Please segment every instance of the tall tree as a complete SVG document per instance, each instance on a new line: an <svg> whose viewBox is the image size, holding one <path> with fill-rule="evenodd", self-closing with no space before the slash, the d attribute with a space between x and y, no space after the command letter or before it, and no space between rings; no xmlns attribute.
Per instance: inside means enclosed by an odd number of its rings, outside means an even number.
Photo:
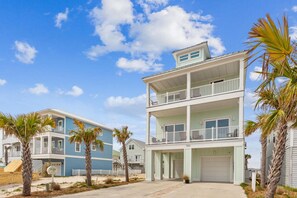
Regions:
<svg viewBox="0 0 297 198"><path fill-rule="evenodd" d="M23 196L30 196L31 192L32 172L32 163L30 146L30 142L35 135L45 132L48 128L48 126L55 127L55 122L49 117L42 116L38 113L23 114L17 116L7 115L0 112L0 126L4 131L5 135L12 135L16 137L21 142L22 152L22 168L23 190Z"/></svg>
<svg viewBox="0 0 297 198"><path fill-rule="evenodd" d="M134 134L128 130L128 126L123 126L121 130L115 128L114 131L113 135L116 139L122 146L123 152L124 163L125 169L125 176L126 182L129 182L128 164L127 155L126 145L126 141Z"/></svg>
<svg viewBox="0 0 297 198"><path fill-rule="evenodd" d="M98 127L86 128L84 123L78 120L74 120L74 124L76 125L77 129L75 130L71 130L70 133L69 142L72 143L77 143L81 144L84 143L85 145L85 167L86 171L87 185L90 186L92 185L91 175L92 175L91 171L92 171L91 150L91 145L93 144L102 151L104 150L104 145L103 141L98 139L99 135L102 133L102 129Z"/></svg>
<svg viewBox="0 0 297 198"><path fill-rule="evenodd" d="M260 139L261 145L262 156L261 157L261 187L264 188L266 183L266 159L267 141L267 136L273 131L266 132L262 127L266 122L266 120L268 116L267 114L262 114L257 116L257 120L256 121L252 121L250 120L246 121L245 134L247 136L251 135L259 129L260 129L261 135Z"/></svg>
<svg viewBox="0 0 297 198"><path fill-rule="evenodd" d="M253 62L258 59L263 59L262 70L263 81L256 91L260 93L268 88L275 92L278 97L278 108L272 108L270 111L271 116L266 122L274 124L277 120L276 140L270 169L270 173L268 177L268 184L266 194L266 198L272 198L276 191L277 185L280 180L282 163L284 158L287 133L289 122L293 123L293 127L297 126L296 121L297 76L296 59L296 44L292 43L289 34L289 28L287 18L283 17L282 24L280 21L278 26L276 25L268 14L266 18L262 18L254 25L249 33L249 40L250 48L248 52L249 54L249 58L247 58ZM279 85L277 80L280 78L285 79L285 82ZM267 109L271 109L269 102L263 106L261 106ZM268 124L265 124L266 127L271 128Z"/></svg>

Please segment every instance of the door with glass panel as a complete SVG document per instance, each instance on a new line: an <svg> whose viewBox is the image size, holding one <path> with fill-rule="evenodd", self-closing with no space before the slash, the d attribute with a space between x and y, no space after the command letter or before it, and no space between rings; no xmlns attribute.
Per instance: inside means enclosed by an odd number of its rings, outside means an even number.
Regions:
<svg viewBox="0 0 297 198"><path fill-rule="evenodd" d="M217 119L213 120L209 120L205 122L205 139L214 139L227 138L229 133L229 119Z"/></svg>
<svg viewBox="0 0 297 198"><path fill-rule="evenodd" d="M168 142L173 142L174 129L174 125L168 125L166 126L165 127L165 141ZM162 141L163 143L163 140Z"/></svg>

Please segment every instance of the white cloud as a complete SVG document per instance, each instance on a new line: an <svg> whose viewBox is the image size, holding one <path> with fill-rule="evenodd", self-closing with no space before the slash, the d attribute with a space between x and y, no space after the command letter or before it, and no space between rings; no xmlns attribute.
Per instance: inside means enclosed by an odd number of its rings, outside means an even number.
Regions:
<svg viewBox="0 0 297 198"><path fill-rule="evenodd" d="M126 47L123 43L126 39L121 30L120 25L127 24L131 24L133 21L133 4L128 0L117 0L116 3L110 0L103 0L101 9L97 7L93 8L90 14L91 19L95 28L95 35L99 36L101 41L103 45L96 45L91 47L86 53L87 57L91 59L95 59L99 56L112 51L125 51Z"/></svg>
<svg viewBox="0 0 297 198"><path fill-rule="evenodd" d="M287 81L288 79L283 77L279 77L278 79L277 77L277 82L281 84Z"/></svg>
<svg viewBox="0 0 297 198"><path fill-rule="evenodd" d="M69 95L76 97L82 95L84 93L83 89L82 89L79 87L75 85L74 85L71 90L66 92L66 93L64 94Z"/></svg>
<svg viewBox="0 0 297 198"><path fill-rule="evenodd" d="M2 86L6 84L8 82L4 79L0 79L0 86Z"/></svg>
<svg viewBox="0 0 297 198"><path fill-rule="evenodd" d="M258 66L255 66L254 69L255 70L249 73L249 77L251 81L257 81L261 80L261 74L257 73L258 72L262 72L262 68Z"/></svg>
<svg viewBox="0 0 297 198"><path fill-rule="evenodd" d="M36 86L35 87L29 88L28 91L29 92L36 95L40 95L49 93L49 92L48 88L43 85L43 84L38 83L34 85Z"/></svg>
<svg viewBox="0 0 297 198"><path fill-rule="evenodd" d="M161 6L166 6L168 4L168 0L138 0L138 2L137 2L143 9L146 14L148 14L152 11L150 10L155 10L159 8Z"/></svg>
<svg viewBox="0 0 297 198"><path fill-rule="evenodd" d="M36 57L37 51L34 47L29 45L27 42L15 41L15 50L16 48L15 56L19 61L26 64L30 64L34 63L34 58Z"/></svg>
<svg viewBox="0 0 297 198"><path fill-rule="evenodd" d="M245 93L244 104L245 107L250 108L248 107L254 108L257 101L259 97L257 96L255 92L250 90L251 89L246 89Z"/></svg>
<svg viewBox="0 0 297 198"><path fill-rule="evenodd" d="M297 26L294 26L289 28L290 32L290 36L292 40L297 41Z"/></svg>
<svg viewBox="0 0 297 198"><path fill-rule="evenodd" d="M128 0L121 0L115 4L110 0L102 0L102 8L95 7L90 13L95 29L95 35L99 36L102 43L92 46L86 53L88 58L94 60L98 57L106 53L119 51L131 54L129 64L134 63L137 61L145 68L138 69L133 71L159 71L162 66L154 62L160 61L163 53L193 45L207 40L213 55L220 55L226 50L220 38L213 35L214 26L211 22L212 18L210 15L203 15L200 13L187 12L179 6L168 6L160 10L147 12L143 7L144 12L133 13L133 4ZM169 1L143 0L139 0L138 3L159 6L166 6ZM147 69L148 65L144 62L151 63L151 68ZM124 7L119 5L125 4ZM132 71L129 67L128 71Z"/></svg>
<svg viewBox="0 0 297 198"><path fill-rule="evenodd" d="M292 9L293 12L297 12L297 6L293 6Z"/></svg>
<svg viewBox="0 0 297 198"><path fill-rule="evenodd" d="M138 72L142 73L152 71L160 71L163 65L161 64L154 63L153 61L148 61L141 59L135 59L129 60L123 57L119 59L116 64L117 66L118 67L128 72Z"/></svg>
<svg viewBox="0 0 297 198"><path fill-rule="evenodd" d="M56 15L55 18L55 25L57 28L61 28L62 27L62 23L67 21L68 19L69 10L70 9L66 8L65 12L61 12Z"/></svg>
<svg viewBox="0 0 297 198"><path fill-rule="evenodd" d="M105 106L108 110L118 114L127 115L133 117L137 116L142 117L146 116L145 115L145 114L146 94L144 94L134 97L113 96L112 96L106 99Z"/></svg>

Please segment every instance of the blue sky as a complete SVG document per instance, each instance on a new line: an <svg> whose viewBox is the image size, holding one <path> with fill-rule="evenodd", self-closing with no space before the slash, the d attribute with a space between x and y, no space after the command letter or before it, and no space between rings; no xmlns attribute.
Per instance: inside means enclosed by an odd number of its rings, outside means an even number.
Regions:
<svg viewBox="0 0 297 198"><path fill-rule="evenodd" d="M224 1L146 0L64 1L36 1L2 0L0 6L0 111L13 114L25 113L48 108L56 108L89 118L112 127L128 125L134 133L135 138L144 139L145 135L145 86L141 79L142 77L173 68L175 64L170 51L208 40L213 56L246 49L245 43L250 28L257 19L269 12L274 19L279 18L284 14L288 16L291 28L292 38L297 39L297 2L289 1L238 1L234 0ZM253 96L252 91L258 86L257 74L251 72L258 69L258 62L248 68L246 86L247 90L245 103L245 119L254 119L254 114L251 107ZM252 167L259 167L260 152L259 134L247 138L248 148L246 152L252 155L250 162Z"/></svg>

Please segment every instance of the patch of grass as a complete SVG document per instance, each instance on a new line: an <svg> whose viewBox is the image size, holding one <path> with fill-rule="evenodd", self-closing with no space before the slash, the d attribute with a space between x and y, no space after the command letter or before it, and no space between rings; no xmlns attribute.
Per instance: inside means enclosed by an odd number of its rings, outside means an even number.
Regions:
<svg viewBox="0 0 297 198"><path fill-rule="evenodd" d="M264 189L259 186L256 187L256 192L253 192L251 186L248 184L242 183L240 186L244 189L245 193L246 194L248 198L264 198L265 196L266 189ZM289 187L279 186L278 187L276 193L274 197L277 198L290 198L297 197L297 189Z"/></svg>
<svg viewBox="0 0 297 198"><path fill-rule="evenodd" d="M106 184L113 184L114 183L113 178L109 177L105 179L104 182Z"/></svg>
<svg viewBox="0 0 297 198"><path fill-rule="evenodd" d="M33 192L31 193L31 197L37 198L38 197L53 197L68 194L74 194L76 193L88 191L101 189L103 188L107 188L116 186L125 185L129 184L143 181L143 179L138 179L140 180L135 180L128 183L126 182L115 182L112 184L99 184L93 185L90 187L87 186L86 183L82 182L78 182L69 187L65 188L61 188L61 190L57 191L45 192L47 191L39 191ZM21 195L16 195L14 196L9 197L11 198L19 198L24 197Z"/></svg>
<svg viewBox="0 0 297 198"><path fill-rule="evenodd" d="M283 186L284 189L289 191L296 192L297 192L297 188L295 188L287 186Z"/></svg>
<svg viewBox="0 0 297 198"><path fill-rule="evenodd" d="M245 183L241 183L240 186L243 188L247 187L249 185Z"/></svg>

